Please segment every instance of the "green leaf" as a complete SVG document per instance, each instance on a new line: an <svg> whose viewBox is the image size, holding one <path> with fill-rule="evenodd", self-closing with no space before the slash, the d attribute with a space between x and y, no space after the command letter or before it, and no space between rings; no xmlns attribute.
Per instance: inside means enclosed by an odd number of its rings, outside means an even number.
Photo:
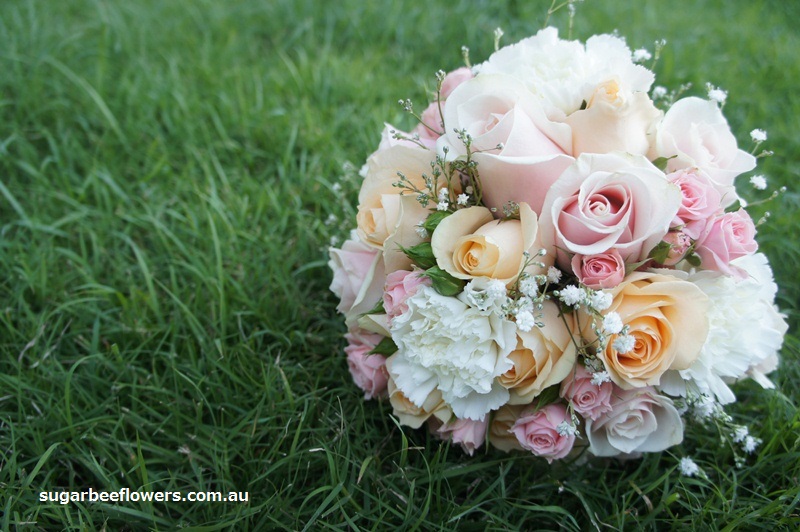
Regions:
<svg viewBox="0 0 800 532"><path fill-rule="evenodd" d="M453 213L446 211L433 211L427 218L423 224L424 229L430 234L432 234L442 220L448 216Z"/></svg>
<svg viewBox="0 0 800 532"><path fill-rule="evenodd" d="M437 266L429 268L426 272L425 275L431 279L433 288L439 293L445 296L454 296L460 293L463 289L466 283L462 280L456 278L451 275Z"/></svg>
<svg viewBox="0 0 800 532"><path fill-rule="evenodd" d="M421 268L426 269L436 265L436 259L433 253L431 243L429 242L424 242L405 249L403 246L399 246L402 251L417 265Z"/></svg>
<svg viewBox="0 0 800 532"><path fill-rule="evenodd" d="M542 408L559 400L560 383L551 386L543 390L536 398L536 406L537 410Z"/></svg>
<svg viewBox="0 0 800 532"><path fill-rule="evenodd" d="M667 166L670 159L677 157L673 155L669 157L660 157L652 161L652 164L658 168L663 172L667 172Z"/></svg>
<svg viewBox="0 0 800 532"><path fill-rule="evenodd" d="M368 355L376 354L380 354L388 356L393 354L399 349L391 337L385 337L370 351L369 351Z"/></svg>
<svg viewBox="0 0 800 532"><path fill-rule="evenodd" d="M685 260L691 265L695 267L700 267L701 263L701 259L700 256L695 253L690 253L685 256Z"/></svg>
<svg viewBox="0 0 800 532"><path fill-rule="evenodd" d="M648 257L660 264L664 264L668 257L670 251L672 247L670 243L664 241L660 241L649 253Z"/></svg>

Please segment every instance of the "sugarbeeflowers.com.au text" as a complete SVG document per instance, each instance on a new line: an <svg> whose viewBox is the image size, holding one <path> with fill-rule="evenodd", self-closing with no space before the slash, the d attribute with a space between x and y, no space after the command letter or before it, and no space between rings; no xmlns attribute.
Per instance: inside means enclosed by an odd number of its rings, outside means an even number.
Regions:
<svg viewBox="0 0 800 532"><path fill-rule="evenodd" d="M64 505L73 502L118 502L122 503L129 502L249 502L249 492L190 492L184 493L176 491L133 491L126 487L116 491L96 491L91 488L85 491L43 491L39 493L39 502L57 502Z"/></svg>

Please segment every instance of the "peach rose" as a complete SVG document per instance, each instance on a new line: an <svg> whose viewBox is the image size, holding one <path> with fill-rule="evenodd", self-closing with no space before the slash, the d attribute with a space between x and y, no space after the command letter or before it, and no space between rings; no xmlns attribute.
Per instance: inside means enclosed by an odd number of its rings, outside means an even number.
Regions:
<svg viewBox="0 0 800 532"><path fill-rule="evenodd" d="M431 416L435 416L440 422L445 423L453 416L452 411L443 400L440 392L434 389L423 402L421 406L417 406L411 401L398 389L390 375L388 379L387 386L390 404L393 406L393 414L397 417L401 424L416 429L422 426Z"/></svg>
<svg viewBox="0 0 800 532"><path fill-rule="evenodd" d="M431 242L433 253L436 258L438 266L456 278L469 279L480 277L488 277L499 280L506 284L513 282L517 277L526 261L525 252L535 255L542 246L538 233L537 216L526 203L519 203L520 220L495 220L490 210L484 207L471 207L459 210L442 220L434 232ZM552 264L552 257L547 255L541 260L547 265ZM540 273L537 269L533 274Z"/></svg>
<svg viewBox="0 0 800 532"><path fill-rule="evenodd" d="M430 212L417 201L416 195L394 185L398 180L399 171L420 189L425 190L423 174L430 172L430 164L434 158L433 152L417 147L413 148L398 144L376 152L368 158L366 175L359 194L359 204L356 218L358 234L363 242L382 251L388 271L410 268L411 262L400 249L398 244L404 247L410 247L421 242L422 238L417 234L415 227L427 218Z"/></svg>
<svg viewBox="0 0 800 532"><path fill-rule="evenodd" d="M597 356L601 359L613 382L624 389L639 388L659 384L662 374L669 369L686 369L697 359L708 335L709 327L707 315L710 304L708 298L695 284L670 275L646 272L635 272L628 276L625 281L612 291L613 301L606 313L616 312L629 328L628 335L634 339L633 348L627 352L619 352L615 347L616 335L611 335L605 349L598 350Z"/></svg>
<svg viewBox="0 0 800 532"><path fill-rule="evenodd" d="M598 85L586 108L573 113L566 118L566 123L571 126L573 137L573 157L585 153L605 153L619 151L646 156L650 147L649 134L663 113L656 108L646 92L634 92L622 90L619 83L615 78Z"/></svg>
<svg viewBox="0 0 800 532"><path fill-rule="evenodd" d="M569 331L565 326L559 314L558 306L553 301L545 301L541 319L544 324L543 328L535 327L528 332L518 331L517 346L508 356L514 366L498 378L500 384L509 390L510 395L509 404L528 404L546 388L560 382L571 372L576 360L576 350ZM565 317L571 328L574 319L570 314Z"/></svg>
<svg viewBox="0 0 800 532"><path fill-rule="evenodd" d="M598 255L614 247L627 262L637 262L646 258L650 251L665 235L680 206L681 196L678 187L668 182L664 174L643 157L612 153L608 154L583 154L561 175L548 192L539 222L542 240L546 247L584 255ZM558 263L565 269L569 269L570 261L566 253L559 251Z"/></svg>
<svg viewBox="0 0 800 532"><path fill-rule="evenodd" d="M527 405L507 405L501 407L495 412L492 415L489 427L489 440L491 445L496 448L505 452L509 452L513 450L524 450L514 434L511 430L522 412Z"/></svg>

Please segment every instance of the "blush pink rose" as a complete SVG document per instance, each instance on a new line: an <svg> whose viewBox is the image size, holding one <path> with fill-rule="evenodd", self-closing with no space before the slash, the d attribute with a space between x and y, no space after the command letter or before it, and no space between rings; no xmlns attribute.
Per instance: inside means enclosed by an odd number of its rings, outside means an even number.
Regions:
<svg viewBox="0 0 800 532"><path fill-rule="evenodd" d="M722 196L724 208L738 199L734 185L734 178L738 175L749 171L756 167L756 160L754 156L738 148L736 140L720 108L715 102L695 97L686 97L678 100L672 105L656 128L655 142L649 156L653 160L660 157L668 158L667 168L670 172L688 168L699 168L707 174L710 181Z"/></svg>
<svg viewBox="0 0 800 532"><path fill-rule="evenodd" d="M353 231L350 239L344 242L341 248L331 248L329 252L330 260L328 264L333 272L333 278L329 289L341 299L336 311L351 316L370 311L380 299L383 289L385 278L383 257L380 251L363 243Z"/></svg>
<svg viewBox="0 0 800 532"><path fill-rule="evenodd" d="M470 68L462 67L448 73L442 82L440 94L442 98L448 98L450 95L458 86L474 77Z"/></svg>
<svg viewBox="0 0 800 532"><path fill-rule="evenodd" d="M692 245L692 238L683 231L671 231L664 237L663 241L670 245L670 249L665 260L662 264L665 266L674 266L684 258Z"/></svg>
<svg viewBox="0 0 800 532"><path fill-rule="evenodd" d="M651 250L666 234L680 206L681 196L678 187L669 182L664 174L644 157L616 153L604 154L583 154L560 176L547 193L539 223L542 241L546 249L555 249L558 254L557 263L565 270L571 266L568 254L599 255L614 247L626 262L638 262L646 258Z"/></svg>
<svg viewBox="0 0 800 532"><path fill-rule="evenodd" d="M611 407L610 401L615 388L614 384L608 380L599 385L592 383L593 375L582 365L576 364L575 368L562 382L560 389L560 395L571 403L575 411L586 418L597 419L600 415L610 411Z"/></svg>
<svg viewBox="0 0 800 532"><path fill-rule="evenodd" d="M681 205L671 225L676 226L683 226L681 231L693 239L699 238L709 221L721 208L722 198L704 173L696 169L683 169L667 175L667 179L679 187L682 195Z"/></svg>
<svg viewBox="0 0 800 532"><path fill-rule="evenodd" d="M625 274L625 266L623 258L616 249L612 249L607 252L594 255L587 255L575 254L572 259L571 264L573 272L581 283L595 290L612 288L618 285L623 281Z"/></svg>
<svg viewBox="0 0 800 532"><path fill-rule="evenodd" d="M424 276L422 271L415 271L399 270L389 274L386 279L386 283L383 296L384 308L389 320L409 310L405 301L416 293L420 286L431 286L431 282L430 278Z"/></svg>
<svg viewBox="0 0 800 532"><path fill-rule="evenodd" d="M523 411L510 430L516 437L520 445L525 449L530 451L535 455L545 457L550 463L554 460L564 458L571 450L576 439L576 435L560 435L558 429L559 425L564 422L571 424L571 420L565 406L561 404L554 403L536 411L529 408Z"/></svg>
<svg viewBox="0 0 800 532"><path fill-rule="evenodd" d="M755 253L758 248L755 238L756 229L751 217L743 208L737 211L726 213L714 219L707 231L698 242L695 252L701 257L701 268L718 271L741 278L747 278L747 272L731 263L734 259Z"/></svg>
<svg viewBox="0 0 800 532"><path fill-rule="evenodd" d="M473 455L475 450L481 447L485 440L489 423L488 415L484 421L479 421L462 418L452 418L448 422L441 425L436 432L439 437L446 440L452 437L452 442L460 445L465 452L471 456Z"/></svg>
<svg viewBox="0 0 800 532"><path fill-rule="evenodd" d="M437 153L449 161L466 159L467 149L457 131L465 131L471 138L471 157L478 165L482 187L482 201L487 207L500 209L509 201L528 203L535 213L539 214L547 189L571 163L572 138L571 129L567 124L551 121L544 112L541 101L516 78L501 74L479 75L459 85L448 98L444 110L444 134L437 140Z"/></svg>
<svg viewBox="0 0 800 532"><path fill-rule="evenodd" d="M353 329L345 335L348 345L344 350L347 356L348 367L352 377L357 386L363 390L365 399L371 399L375 397L386 395L388 378L388 372L385 366L386 358L379 354L368 354L382 340L382 336L357 329Z"/></svg>

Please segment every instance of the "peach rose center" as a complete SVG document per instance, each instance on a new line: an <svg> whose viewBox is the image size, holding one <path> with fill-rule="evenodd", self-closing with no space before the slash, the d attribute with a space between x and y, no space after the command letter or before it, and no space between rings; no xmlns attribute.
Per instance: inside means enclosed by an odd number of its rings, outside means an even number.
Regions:
<svg viewBox="0 0 800 532"><path fill-rule="evenodd" d="M628 322L630 329L629 335L634 339L633 349L625 353L620 353L612 347L616 335L610 339L605 352L607 361L617 373L631 379L647 379L655 375L659 375L665 371L671 362L664 354L664 349L671 344L673 332L669 323L664 317L660 310L654 309L651 315L638 317Z"/></svg>

